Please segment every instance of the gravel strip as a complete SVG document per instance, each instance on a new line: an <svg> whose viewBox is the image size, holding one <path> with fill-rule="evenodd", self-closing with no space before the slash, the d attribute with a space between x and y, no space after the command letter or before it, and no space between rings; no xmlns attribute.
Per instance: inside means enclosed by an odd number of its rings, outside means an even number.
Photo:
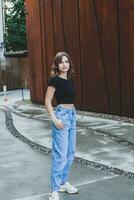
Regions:
<svg viewBox="0 0 134 200"><path fill-rule="evenodd" d="M6 124L7 128L10 133L21 141L27 144L33 149L41 151L46 153L50 153L51 151L51 149L49 149L32 141L22 135L15 127L13 123L12 115L11 114L11 110L2 110L5 112L6 120Z"/></svg>
<svg viewBox="0 0 134 200"><path fill-rule="evenodd" d="M130 123L134 124L134 118L130 117L123 116L113 115L106 114L102 113L96 113L92 112L82 111L77 110L77 114L80 114L92 117L103 118L105 119L114 120L122 122Z"/></svg>
<svg viewBox="0 0 134 200"><path fill-rule="evenodd" d="M132 150L134 150L134 143L131 142L119 136L111 134L111 133L103 131L103 130L96 129L96 131L98 135L102 135L109 139L114 141L123 146L125 146ZM94 131L91 130L93 129L89 127L86 127L86 129L90 130L88 131L92 131L92 132L90 133L94 134Z"/></svg>

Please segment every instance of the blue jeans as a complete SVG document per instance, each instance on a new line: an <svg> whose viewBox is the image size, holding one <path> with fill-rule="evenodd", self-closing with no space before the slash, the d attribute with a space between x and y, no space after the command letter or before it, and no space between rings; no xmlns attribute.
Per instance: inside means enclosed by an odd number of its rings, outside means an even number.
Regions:
<svg viewBox="0 0 134 200"><path fill-rule="evenodd" d="M61 107L61 105L58 105L55 112L56 117L60 119L64 124L64 128L62 129L57 128L54 124L53 122L52 125L52 159L51 178L51 191L59 191L60 187L60 185L64 184L68 179L69 177L69 171L72 163L74 159L75 150L76 144L76 114L75 107L73 108L69 108Z"/></svg>

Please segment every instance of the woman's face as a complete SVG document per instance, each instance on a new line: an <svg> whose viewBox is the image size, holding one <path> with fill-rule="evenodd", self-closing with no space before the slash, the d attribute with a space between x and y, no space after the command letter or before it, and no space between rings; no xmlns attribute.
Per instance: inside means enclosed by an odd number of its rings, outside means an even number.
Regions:
<svg viewBox="0 0 134 200"><path fill-rule="evenodd" d="M68 59L66 56L63 56L62 58L62 62L58 64L59 69L60 73L64 73L68 71L70 66Z"/></svg>

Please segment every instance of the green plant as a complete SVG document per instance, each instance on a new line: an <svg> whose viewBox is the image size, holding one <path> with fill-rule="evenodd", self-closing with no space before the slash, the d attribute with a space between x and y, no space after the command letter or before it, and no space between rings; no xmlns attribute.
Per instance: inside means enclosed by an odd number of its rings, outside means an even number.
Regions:
<svg viewBox="0 0 134 200"><path fill-rule="evenodd" d="M25 13L24 0L6 0L4 1L5 21L5 31L4 38L6 46L6 52L18 51L25 50L26 50L26 24Z"/></svg>

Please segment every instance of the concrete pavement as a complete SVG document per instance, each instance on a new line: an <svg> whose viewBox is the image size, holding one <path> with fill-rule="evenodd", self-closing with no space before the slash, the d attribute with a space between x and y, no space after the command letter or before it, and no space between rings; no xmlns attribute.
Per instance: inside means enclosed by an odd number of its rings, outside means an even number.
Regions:
<svg viewBox="0 0 134 200"><path fill-rule="evenodd" d="M80 158L88 162L89 165L95 165L95 162L101 168L108 168L112 172L116 174L125 175L133 178L134 174L134 150L133 152L134 146L134 125L122 122L104 119L97 118L83 115L79 113L77 116L77 146L76 157ZM14 124L17 129L24 136L30 140L51 150L51 128L50 130L51 123L50 119L45 107L31 104L20 105L16 103L12 112L12 116Z"/></svg>
<svg viewBox="0 0 134 200"><path fill-rule="evenodd" d="M133 137L134 129L134 125L132 124L116 121L103 119L92 117L88 115L84 115L83 112L77 111L77 142L76 161L74 164L78 165L74 168L73 175L75 172L74 180L77 181L73 183L79 186L81 191L80 194L69 198L70 199L91 199L98 200L98 195L100 200L105 199L111 200L116 199L129 200L133 199L134 194L133 190L134 182L134 136ZM29 103L15 102L21 100L17 94L20 91L17 91L9 97L11 101L4 102L0 99L1 108L6 109L6 117L7 122L7 127L13 135L15 131L15 136L32 146L32 148L42 149L45 152L50 152L51 146L51 129L50 131L51 122L49 117L46 111L45 107L38 105L34 105ZM49 197L35 195L34 197L27 197L22 200L41 199L46 199ZM61 195L61 199L68 199L68 195ZM81 173L76 169L83 166L83 170ZM94 178L92 180L92 174L94 174ZM100 179L97 174L103 178ZM27 93L27 98L29 98L28 95L28 90ZM83 165L79 165L80 162ZM117 176L121 175L122 177Z"/></svg>
<svg viewBox="0 0 134 200"><path fill-rule="evenodd" d="M103 134L103 133L93 129L93 130L85 128L83 124L81 122L81 127L79 121L81 120L81 116L77 116L77 124L79 124L79 126L77 126L77 146L76 157L77 157L100 164L100 166L106 165L110 168L117 168L121 170L124 170L124 172L131 172L131 177L134 172L134 153L133 149L130 148L124 145L119 143L113 139L109 139L109 135ZM31 112L30 114L30 118L19 116L21 115L16 115L16 113L12 113L13 121L15 126L20 133L27 138L32 141L38 144L46 147L51 150L51 128L50 130L51 123L48 115L45 110L45 109L40 108L42 113L44 110L44 115L40 115L39 113L39 109L37 114L36 111L38 111L32 107L33 111L34 111L31 119ZM130 129L134 130L134 129L131 124ZM45 120L40 120L40 117L44 119ZM24 112L28 113L28 110ZM86 117L86 121L87 119L89 117ZM22 115L22 111L21 109L21 113ZM38 112L39 115L37 117ZM34 114L35 112L36 116ZM90 118L89 121L90 123ZM126 135L128 134L127 132Z"/></svg>

